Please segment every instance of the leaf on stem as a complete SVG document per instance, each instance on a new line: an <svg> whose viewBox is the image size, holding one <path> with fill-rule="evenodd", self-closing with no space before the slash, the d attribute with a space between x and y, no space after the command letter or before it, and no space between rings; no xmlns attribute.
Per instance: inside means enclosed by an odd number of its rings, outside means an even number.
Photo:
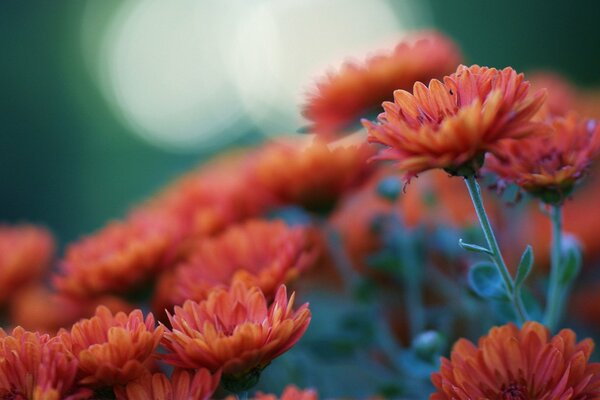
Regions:
<svg viewBox="0 0 600 400"><path fill-rule="evenodd" d="M562 267L559 282L563 285L568 285L575 279L581 270L582 262L582 252L579 243L575 240L571 241L564 241L567 242L563 245L562 260Z"/></svg>
<svg viewBox="0 0 600 400"><path fill-rule="evenodd" d="M459 239L459 245L464 249L471 252L482 253L490 255L493 253L488 249L484 247L477 245L464 242L462 239Z"/></svg>
<svg viewBox="0 0 600 400"><path fill-rule="evenodd" d="M519 290L530 273L532 269L534 258L533 252L531 247L532 246L528 245L522 255L518 266L517 271L515 282L515 287Z"/></svg>
<svg viewBox="0 0 600 400"><path fill-rule="evenodd" d="M468 275L468 281L471 288L477 295L483 298L496 299L502 299L506 298L506 295L501 276L494 264L487 262L482 262L473 265L470 269Z"/></svg>

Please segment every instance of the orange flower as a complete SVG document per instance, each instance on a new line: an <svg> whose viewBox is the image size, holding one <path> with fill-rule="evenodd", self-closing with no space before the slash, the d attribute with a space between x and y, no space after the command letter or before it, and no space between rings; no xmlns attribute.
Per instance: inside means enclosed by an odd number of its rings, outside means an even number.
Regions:
<svg viewBox="0 0 600 400"><path fill-rule="evenodd" d="M481 338L477 347L463 338L454 345L450 360L443 358L440 372L432 374L432 382L438 391L430 397L431 400L470 399L536 399L540 400L567 399L591 399L600 397L600 364L587 362L595 344L589 339L576 343L575 332L565 329L552 338L547 328L537 322L528 322L520 329L512 324L492 328L488 335Z"/></svg>
<svg viewBox="0 0 600 400"><path fill-rule="evenodd" d="M125 387L115 387L115 392L117 400L146 400L150 399L173 400L208 400L218 387L220 380L220 372L212 376L207 369L202 369L192 372L180 369L176 369L169 380L163 373L148 374L130 383Z"/></svg>
<svg viewBox="0 0 600 400"><path fill-rule="evenodd" d="M311 315L306 303L297 310L293 311L294 294L288 299L286 288L283 284L277 292L273 303L268 307L264 294L257 287L249 288L237 281L229 290L217 289L211 292L205 301L199 303L189 300L181 307L175 307L174 315L169 315L172 331L166 330L162 344L170 351L162 358L168 363L180 368L206 368L214 372L222 369L224 385L243 381L249 383L249 387L253 386L262 370L275 358L287 351L298 341L308 327Z"/></svg>
<svg viewBox="0 0 600 400"><path fill-rule="evenodd" d="M77 360L66 353L64 347L58 338L52 338L48 335L25 331L22 327L16 327L9 336L0 328L0 399L20 399L53 400L65 399L70 400L87 398L90 393L86 390L77 390L74 385L77 371Z"/></svg>
<svg viewBox="0 0 600 400"><path fill-rule="evenodd" d="M55 277L55 284L60 292L77 297L91 297L106 293L125 293L142 285L152 278L154 273L164 267L173 249L178 233L177 225L163 215L144 213L138 213L123 222L113 222L95 234L85 238L69 246L61 263L62 270L61 275Z"/></svg>
<svg viewBox="0 0 600 400"><path fill-rule="evenodd" d="M306 268L314 257L308 246L307 230L299 227L291 228L281 221L272 221L252 220L243 224L231 227L219 236L209 239L200 240L187 259L177 268L176 277L171 289L174 293L174 302L180 304L189 299L203 301L214 287L227 287L235 280L243 281L247 286L258 286L268 298L272 298L280 284L286 283L295 278L302 270Z"/></svg>
<svg viewBox="0 0 600 400"><path fill-rule="evenodd" d="M428 87L418 81L414 86L412 94L400 89L394 92L394 102L384 102L383 107L385 112L379 115L377 123L363 121L369 133L369 141L379 143L389 147L376 158L396 161L399 169L403 171L407 181L421 172L431 169L442 168L455 175L468 175L476 172L482 163L484 152L496 152L502 139L525 137L543 128L542 124L531 120L544 102L545 95L543 91L530 95L528 82L511 68L500 70L475 65L470 67L460 65L455 74L444 77L444 83L433 79Z"/></svg>
<svg viewBox="0 0 600 400"><path fill-rule="evenodd" d="M8 226L0 225L0 305L7 301L22 287L40 278L51 262L54 250L54 242L50 233L42 228L30 225Z"/></svg>
<svg viewBox="0 0 600 400"><path fill-rule="evenodd" d="M288 385L284 390L279 400L318 400L318 395L316 391L312 389L301 390L294 385ZM255 396L255 400L278 400L277 396L270 394L265 394L261 392L257 392Z"/></svg>
<svg viewBox="0 0 600 400"><path fill-rule="evenodd" d="M40 284L23 289L12 298L10 309L10 319L12 324L21 326L29 330L55 334L61 328L68 328L80 319L93 316L97 307L101 305L107 306L112 312L124 311L129 312L133 310L133 306L121 299L113 296L102 296L97 298L86 300L75 299L52 292Z"/></svg>
<svg viewBox="0 0 600 400"><path fill-rule="evenodd" d="M572 110L577 108L577 100L579 96L576 89L568 81L558 74L550 72L536 72L532 74L528 74L528 78L531 84L532 90L546 89L547 93L547 100L541 108L539 113L543 116L564 116Z"/></svg>
<svg viewBox="0 0 600 400"><path fill-rule="evenodd" d="M257 176L258 184L274 195L282 204L296 204L314 212L328 211L333 207L340 196L361 183L372 173L373 167L367 165L366 161L372 154L372 149L365 145L345 146L341 144L328 145L317 137L309 145L306 141L293 140L274 142L264 147L257 157L255 171Z"/></svg>
<svg viewBox="0 0 600 400"><path fill-rule="evenodd" d="M59 336L70 353L79 359L79 367L82 378L80 384L100 386L124 385L142 375L146 370L144 363L148 361L161 340L163 332L163 327L155 327L155 322L151 313L144 319L141 310L135 310L128 315L122 312L113 315L107 307L99 306L94 317L79 322L72 327L70 332L63 331Z"/></svg>
<svg viewBox="0 0 600 400"><path fill-rule="evenodd" d="M489 157L487 168L498 174L502 181L515 183L530 193L539 197L545 202L553 204L562 203L571 192L577 182L583 177L600 150L600 127L595 120L584 120L577 118L574 114L570 114L566 117L553 118L549 123L552 135L528 138L517 141L509 141L503 144L500 151L494 155Z"/></svg>
<svg viewBox="0 0 600 400"><path fill-rule="evenodd" d="M394 89L409 89L416 81L428 81L434 78L440 78L452 72L460 62L461 58L458 48L450 39L437 32L422 32L409 37L397 45L391 54L381 54L368 58L363 65L350 62L343 64L338 73L330 73L317 83L317 90L309 95L307 103L304 108L303 115L313 122L312 131L329 136L333 136L359 122L360 118L365 117L377 110L383 101L389 100Z"/></svg>

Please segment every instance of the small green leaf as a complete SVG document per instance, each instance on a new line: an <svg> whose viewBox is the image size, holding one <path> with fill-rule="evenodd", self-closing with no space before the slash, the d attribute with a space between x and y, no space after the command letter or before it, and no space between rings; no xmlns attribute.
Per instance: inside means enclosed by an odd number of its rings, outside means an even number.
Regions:
<svg viewBox="0 0 600 400"><path fill-rule="evenodd" d="M377 191L378 195L387 200L391 202L395 202L403 190L403 184L400 179L396 176L388 176L380 181L377 187Z"/></svg>
<svg viewBox="0 0 600 400"><path fill-rule="evenodd" d="M464 249L468 251L479 253L484 253L490 255L493 253L488 249L481 246L464 242L462 239L459 239L459 245Z"/></svg>
<svg viewBox="0 0 600 400"><path fill-rule="evenodd" d="M528 245L522 255L518 267L515 282L515 286L518 290L522 286L532 269L534 258L532 249L530 245Z"/></svg>
<svg viewBox="0 0 600 400"><path fill-rule="evenodd" d="M581 250L578 243L574 243L563 249L562 260L562 266L560 278L560 283L563 285L567 285L571 283L576 278L579 273L581 269L582 263L582 255Z"/></svg>
<svg viewBox="0 0 600 400"><path fill-rule="evenodd" d="M482 298L491 298L500 299L506 297L505 291L501 277L496 267L492 263L486 262L473 264L468 273L468 282L473 291Z"/></svg>

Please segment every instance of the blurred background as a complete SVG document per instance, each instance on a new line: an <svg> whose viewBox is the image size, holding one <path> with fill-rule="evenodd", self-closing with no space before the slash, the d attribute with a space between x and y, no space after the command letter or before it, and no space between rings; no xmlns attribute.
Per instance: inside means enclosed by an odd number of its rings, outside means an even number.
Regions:
<svg viewBox="0 0 600 400"><path fill-rule="evenodd" d="M426 0L113 0L0 1L0 91L0 222L28 221L48 225L63 244L103 225L108 219L121 217L133 203L145 198L179 174L228 147L249 144L277 134L294 134L306 124L299 112L305 94L313 88L315 79L338 67L345 58L364 59L365 55L391 48L406 31L433 27L452 36L464 50L467 62L499 67L512 66L520 71L556 70L583 87L600 85L600 30L596 29L600 6L591 1L505 0L501 2Z"/></svg>

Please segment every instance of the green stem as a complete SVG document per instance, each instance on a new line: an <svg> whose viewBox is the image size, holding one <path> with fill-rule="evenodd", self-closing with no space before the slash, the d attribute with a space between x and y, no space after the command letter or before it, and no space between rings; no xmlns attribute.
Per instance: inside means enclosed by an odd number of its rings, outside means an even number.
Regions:
<svg viewBox="0 0 600 400"><path fill-rule="evenodd" d="M404 292L406 307L408 315L411 337L413 339L424 330L426 325L425 310L423 305L422 282L422 263L418 262L415 252L415 245L409 237L405 237L400 240L399 247L399 255L403 262L403 281L405 288Z"/></svg>
<svg viewBox="0 0 600 400"><path fill-rule="evenodd" d="M551 331L555 330L561 318L562 299L561 286L559 280L562 261L561 262L562 232L562 210L560 205L554 205L551 209L550 217L552 222L552 236L551 259L551 266L548 291L546 302L545 323Z"/></svg>
<svg viewBox="0 0 600 400"><path fill-rule="evenodd" d="M474 175L470 175L464 178L476 212L490 252L489 256L494 263L502 279L507 294L512 304L518 321L522 324L528 319L520 294L515 289L514 282L506 265L503 258L498 244L484 207L479 185Z"/></svg>

